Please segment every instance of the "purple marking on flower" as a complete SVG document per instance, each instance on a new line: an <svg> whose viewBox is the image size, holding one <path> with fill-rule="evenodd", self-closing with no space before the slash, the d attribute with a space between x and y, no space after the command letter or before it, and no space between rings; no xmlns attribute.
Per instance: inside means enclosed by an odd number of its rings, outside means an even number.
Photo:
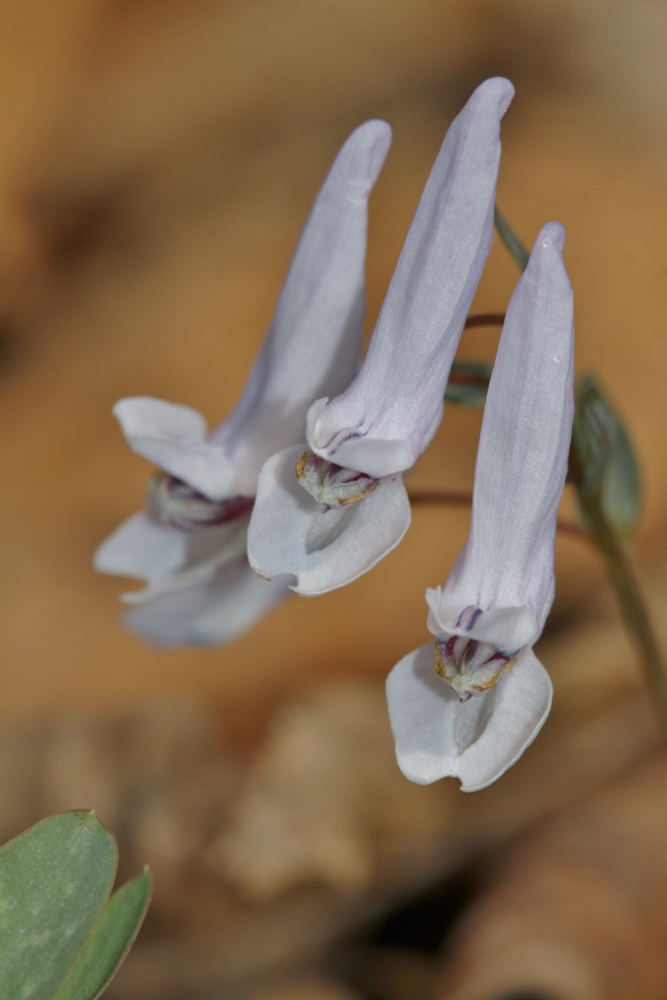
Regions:
<svg viewBox="0 0 667 1000"><path fill-rule="evenodd" d="M356 503L382 485L382 480L375 479L355 470L350 470L325 460L311 451L306 451L296 464L295 475L300 484L318 503L322 512L328 509Z"/></svg>
<svg viewBox="0 0 667 1000"><path fill-rule="evenodd" d="M473 628L477 620L482 613L482 609L473 605L471 605L464 609L461 613L457 622L457 627L465 629L469 631Z"/></svg>
<svg viewBox="0 0 667 1000"><path fill-rule="evenodd" d="M160 522L178 530L192 533L208 528L225 524L249 515L254 505L254 498L239 496L219 501L214 501L204 495L179 478L166 473L157 473L150 479L149 498L149 509Z"/></svg>
<svg viewBox="0 0 667 1000"><path fill-rule="evenodd" d="M490 690L502 675L512 669L516 658L505 655L490 644L457 635L448 637L445 641L436 639L434 672L447 681L463 701Z"/></svg>

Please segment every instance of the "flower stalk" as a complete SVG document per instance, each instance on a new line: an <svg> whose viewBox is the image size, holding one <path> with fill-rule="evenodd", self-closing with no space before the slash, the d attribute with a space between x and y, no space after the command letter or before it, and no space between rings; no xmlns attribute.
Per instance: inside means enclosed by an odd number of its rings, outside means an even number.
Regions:
<svg viewBox="0 0 667 1000"><path fill-rule="evenodd" d="M600 486L590 490L580 489L581 463L576 449L573 445L570 457L570 474L573 478L578 491L578 498L589 527L589 535L605 560L609 577L616 595L626 627L638 653L647 686L653 699L663 738L667 742L667 671L664 659L634 565L618 533L605 512Z"/></svg>

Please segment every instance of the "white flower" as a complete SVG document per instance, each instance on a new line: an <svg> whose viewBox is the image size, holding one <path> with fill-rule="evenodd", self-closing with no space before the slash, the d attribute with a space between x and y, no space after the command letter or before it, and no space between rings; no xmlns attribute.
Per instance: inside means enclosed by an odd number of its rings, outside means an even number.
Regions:
<svg viewBox="0 0 667 1000"><path fill-rule="evenodd" d="M202 415L187 407L145 397L123 399L113 408L131 448L164 470L153 478L147 510L128 519L98 549L94 563L100 571L136 577L148 583L144 589L124 597L138 606L124 618L128 627L158 645L205 644L229 641L247 629L287 592L285 582L260 580L246 562L246 535L260 470L269 456L301 441L308 407L324 393L337 394L347 386L357 370L364 313L364 279L368 197L384 161L392 134L387 123L371 120L356 130L342 147L315 202L296 249L269 331L239 403L225 421L209 435Z"/></svg>
<svg viewBox="0 0 667 1000"><path fill-rule="evenodd" d="M562 260L564 229L553 222L542 229L510 303L489 388L476 465L470 535L444 587L427 591L429 630L436 636L435 657L432 642L409 654L394 667L387 681L388 703L398 762L407 778L425 784L446 776L457 776L467 792L486 787L514 763L537 734L550 710L553 685L531 648L541 634L554 597L554 543L557 511L566 475L573 414L573 350L572 291Z"/></svg>
<svg viewBox="0 0 667 1000"><path fill-rule="evenodd" d="M401 473L410 467L430 442L442 418L444 393L450 367L489 249L500 152L499 123L514 93L511 83L499 77L482 83L449 129L426 186L394 274L362 369L347 389L335 398L318 398L309 409L303 444L273 456L262 469L248 539L250 565L270 579L287 573L296 593L314 595L345 585L367 571L398 544L410 524L410 508Z"/></svg>

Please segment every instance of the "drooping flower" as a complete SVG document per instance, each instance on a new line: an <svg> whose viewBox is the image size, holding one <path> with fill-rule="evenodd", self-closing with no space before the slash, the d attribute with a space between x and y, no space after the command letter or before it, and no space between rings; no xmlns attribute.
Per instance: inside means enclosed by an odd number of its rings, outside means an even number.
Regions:
<svg viewBox="0 0 667 1000"><path fill-rule="evenodd" d="M515 762L538 733L551 707L552 687L548 674L531 649L541 634L554 597L554 544L557 511L566 475L573 414L573 322L571 286L562 261L563 227L553 222L542 229L510 303L489 388L477 457L469 538L444 587L427 591L428 627L437 639L406 656L392 669L387 682L388 706L399 766L409 779L426 784L446 776L458 776L465 791L487 787Z"/></svg>
<svg viewBox="0 0 667 1000"><path fill-rule="evenodd" d="M249 563L267 579L287 574L297 593L314 595L345 585L367 571L398 544L410 524L410 506L401 473L410 467L430 442L442 418L444 393L450 367L489 250L500 152L499 124L514 92L509 81L497 77L482 84L450 127L425 189L396 268L360 373L340 396L318 398L309 409L301 445L274 455L262 469L248 539Z"/></svg>
<svg viewBox="0 0 667 1000"><path fill-rule="evenodd" d="M98 549L94 563L100 571L144 579L147 587L124 598L138 606L124 617L128 627L158 645L207 644L229 641L247 629L287 592L286 582L261 580L248 566L246 551L247 530L261 467L271 455L301 441L308 407L324 393L338 394L348 385L358 367L364 308L364 281L368 199L392 139L387 123L371 120L356 130L342 147L318 195L301 236L277 304L275 315L238 405L218 428L209 435L203 416L188 407L146 397L122 399L113 410L132 449L160 467L150 484L148 508L122 524Z"/></svg>

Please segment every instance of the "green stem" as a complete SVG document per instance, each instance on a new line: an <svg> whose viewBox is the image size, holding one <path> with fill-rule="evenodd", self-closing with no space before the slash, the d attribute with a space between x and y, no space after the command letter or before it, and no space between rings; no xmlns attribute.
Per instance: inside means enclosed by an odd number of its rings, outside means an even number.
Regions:
<svg viewBox="0 0 667 1000"><path fill-rule="evenodd" d="M526 270L530 254L497 207L494 210L494 225L502 241L519 268L522 272Z"/></svg>
<svg viewBox="0 0 667 1000"><path fill-rule="evenodd" d="M618 534L604 512L600 490L579 492L579 499L588 521L593 539L606 561L609 575L617 597L625 623L638 650L646 682L653 697L664 739L667 740L667 673L660 648L634 566Z"/></svg>

